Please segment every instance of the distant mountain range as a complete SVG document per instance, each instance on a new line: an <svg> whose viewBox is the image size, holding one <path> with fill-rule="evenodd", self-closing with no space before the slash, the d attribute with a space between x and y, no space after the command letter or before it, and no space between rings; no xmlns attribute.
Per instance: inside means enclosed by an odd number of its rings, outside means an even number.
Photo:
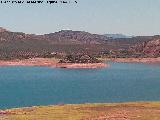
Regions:
<svg viewBox="0 0 160 120"><path fill-rule="evenodd" d="M160 37L158 36L143 36L131 37L119 34L108 34L104 35L92 34L84 31L80 31L64 30L58 32L41 35L30 34L26 34L22 32L12 32L0 27L0 59L26 58L33 57L46 57L51 55L51 53L75 54L79 54L81 53L86 54L90 54L99 55L102 53L107 53L107 51L114 51L112 50L118 51L121 49L129 50L132 51L132 54L137 53L141 53L141 55L148 54L151 56L159 56L160 54L160 45L159 41Z"/></svg>
<svg viewBox="0 0 160 120"><path fill-rule="evenodd" d="M134 36L129 36L122 34L104 34L105 37L106 35L106 37L115 39L120 38L132 38Z"/></svg>

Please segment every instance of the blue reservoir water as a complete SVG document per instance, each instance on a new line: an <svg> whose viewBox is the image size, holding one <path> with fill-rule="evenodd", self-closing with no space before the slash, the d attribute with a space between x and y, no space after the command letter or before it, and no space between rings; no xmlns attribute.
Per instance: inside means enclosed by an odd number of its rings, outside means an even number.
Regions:
<svg viewBox="0 0 160 120"><path fill-rule="evenodd" d="M0 67L0 109L9 108L20 107L40 105L45 105L65 103L89 103L112 102L117 102L140 101L160 101L160 64L155 64L133 63L116 63L110 62L110 67L103 69L66 69L43 67L21 67L17 66L11 67Z"/></svg>

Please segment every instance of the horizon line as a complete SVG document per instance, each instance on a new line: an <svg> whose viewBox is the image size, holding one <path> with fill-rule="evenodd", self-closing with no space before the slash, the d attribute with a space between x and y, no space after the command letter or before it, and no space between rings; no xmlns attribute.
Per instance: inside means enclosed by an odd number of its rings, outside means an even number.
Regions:
<svg viewBox="0 0 160 120"><path fill-rule="evenodd" d="M160 34L156 34L142 35L135 35L131 34L133 35L129 34L131 35L125 33L117 32L110 32L106 33L108 32L104 33L101 33L91 32L83 30L79 30L67 29L62 29L55 31L51 32L39 33L34 33L21 31L17 31L9 30L9 29L5 27L1 27L0 25L0 29L4 29L5 31L14 32L21 32L27 34L42 35L53 33L59 32L62 31L70 31L77 32L75 31L80 32L86 32L91 34L104 35L108 34L111 35L111 34L116 35L116 34L120 35L124 35L129 37L144 36L155 36L160 35Z"/></svg>

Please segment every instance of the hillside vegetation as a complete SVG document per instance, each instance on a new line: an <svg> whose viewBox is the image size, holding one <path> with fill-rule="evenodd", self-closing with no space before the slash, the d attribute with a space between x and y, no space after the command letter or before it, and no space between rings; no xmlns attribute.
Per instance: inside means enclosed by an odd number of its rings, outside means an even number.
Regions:
<svg viewBox="0 0 160 120"><path fill-rule="evenodd" d="M66 55L67 54L84 54L98 56L119 57L146 57L150 56L155 57L159 57L160 55L160 45L159 41L160 37L158 36L140 36L128 38L113 38L101 35L88 33L88 32L81 31L63 30L58 32L41 35L30 34L26 34L22 32L12 32L7 30L3 28L0 28L0 59L8 60L13 59L20 59L38 57L62 57Z"/></svg>

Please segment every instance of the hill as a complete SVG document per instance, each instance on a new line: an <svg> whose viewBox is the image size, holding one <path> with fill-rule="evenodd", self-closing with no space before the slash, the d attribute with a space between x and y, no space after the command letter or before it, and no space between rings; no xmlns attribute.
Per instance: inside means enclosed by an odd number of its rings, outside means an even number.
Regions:
<svg viewBox="0 0 160 120"><path fill-rule="evenodd" d="M160 36L158 35L152 37L151 38L149 41L145 41L141 43L138 43L130 48L131 51L133 51L133 53L140 53L144 54L145 57L160 57Z"/></svg>
<svg viewBox="0 0 160 120"><path fill-rule="evenodd" d="M151 50L152 49L144 48L143 44L144 44L149 41L155 40L156 39L152 36L140 36L129 38L114 38L107 37L103 35L93 34L83 31L62 30L58 32L41 35L30 34L26 34L22 32L12 32L0 27L0 59L21 59L25 58L42 57L52 57L56 55L59 56L63 56L67 54L81 54L94 55L98 56L108 54L112 54L118 57L122 57L127 54L118 54L120 50L124 50L127 51L131 49L132 53L126 55L129 56L135 54L136 49L145 49L142 51L138 51L142 54L142 56L144 51L147 55L147 50ZM154 56L158 54L157 52L159 48L157 45L156 51L152 50L152 55ZM150 43L147 44L157 44L154 42ZM112 51L117 51L113 53L109 52Z"/></svg>

